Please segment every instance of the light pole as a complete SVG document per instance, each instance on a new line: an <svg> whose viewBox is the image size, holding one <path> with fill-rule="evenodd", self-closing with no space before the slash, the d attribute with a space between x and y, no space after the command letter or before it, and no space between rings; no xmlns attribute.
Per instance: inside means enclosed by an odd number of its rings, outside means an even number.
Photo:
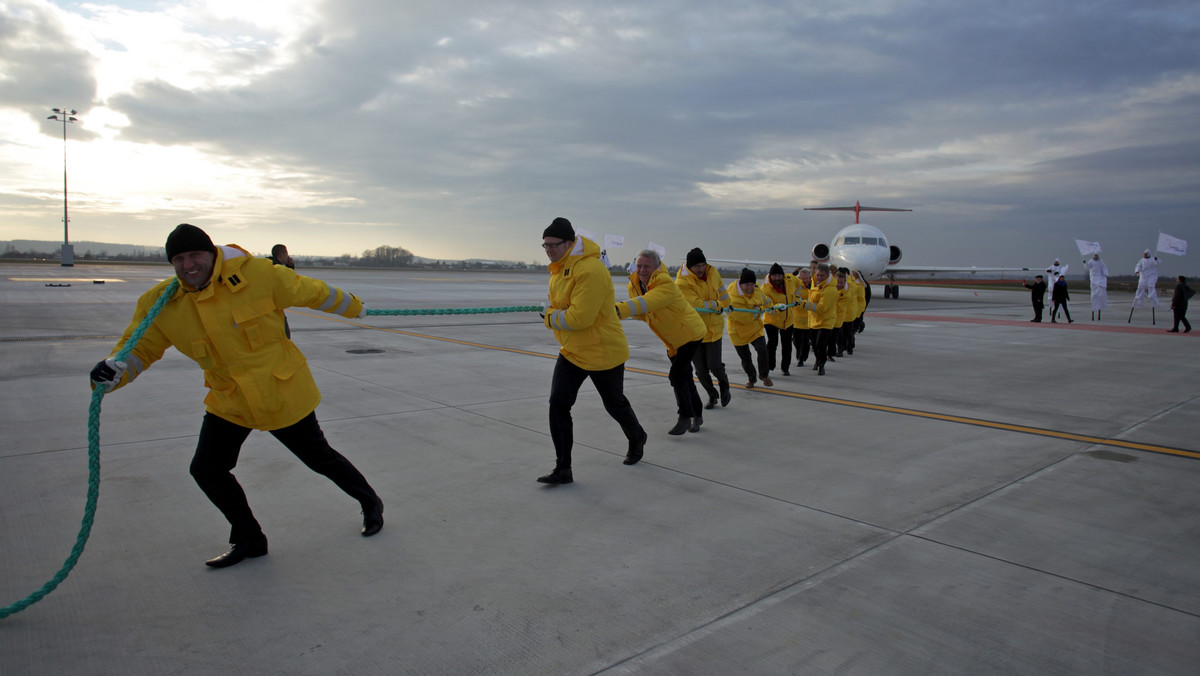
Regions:
<svg viewBox="0 0 1200 676"><path fill-rule="evenodd" d="M69 242L68 194L67 189L67 139L66 130L68 122L75 122L79 119L73 116L77 113L74 109L67 109L53 108L54 115L48 116L48 120L61 120L63 129L64 190L64 242L61 254L61 266L73 266L73 248Z"/></svg>

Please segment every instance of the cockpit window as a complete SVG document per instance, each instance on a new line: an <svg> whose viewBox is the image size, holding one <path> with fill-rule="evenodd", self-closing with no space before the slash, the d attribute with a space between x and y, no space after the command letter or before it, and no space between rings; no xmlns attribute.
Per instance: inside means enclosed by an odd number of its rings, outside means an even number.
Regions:
<svg viewBox="0 0 1200 676"><path fill-rule="evenodd" d="M847 245L855 245L860 243L860 237L854 236L855 237L848 236L844 238L844 243Z"/></svg>
<svg viewBox="0 0 1200 676"><path fill-rule="evenodd" d="M888 246L884 239L880 238L878 241L878 245L882 247L888 247Z"/></svg>
<svg viewBox="0 0 1200 676"><path fill-rule="evenodd" d="M877 245L877 238L873 237L863 237L861 242L865 245Z"/></svg>

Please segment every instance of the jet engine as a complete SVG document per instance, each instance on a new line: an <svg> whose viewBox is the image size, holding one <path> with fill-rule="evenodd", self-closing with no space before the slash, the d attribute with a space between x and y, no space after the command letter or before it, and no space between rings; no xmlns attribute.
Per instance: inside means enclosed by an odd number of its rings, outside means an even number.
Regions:
<svg viewBox="0 0 1200 676"><path fill-rule="evenodd" d="M819 262L824 263L828 262L830 253L829 246L824 243L818 243L812 248L812 257ZM894 252L898 253L899 250L893 247Z"/></svg>
<svg viewBox="0 0 1200 676"><path fill-rule="evenodd" d="M896 264L900 261L902 257L902 253L900 248L894 245L890 245L890 253L889 264L892 265Z"/></svg>

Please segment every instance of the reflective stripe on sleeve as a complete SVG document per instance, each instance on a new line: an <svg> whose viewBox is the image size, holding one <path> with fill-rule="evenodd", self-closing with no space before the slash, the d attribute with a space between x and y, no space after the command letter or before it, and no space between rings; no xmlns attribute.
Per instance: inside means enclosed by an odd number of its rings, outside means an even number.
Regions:
<svg viewBox="0 0 1200 676"><path fill-rule="evenodd" d="M331 308L335 306L338 301L338 296L340 290L326 283L326 287L329 292L327 299L317 309L324 312L329 312Z"/></svg>
<svg viewBox="0 0 1200 676"><path fill-rule="evenodd" d="M639 296L629 300L631 307L631 315L635 316L645 314L648 312L648 305L644 297ZM634 308L634 304L636 304L636 309Z"/></svg>

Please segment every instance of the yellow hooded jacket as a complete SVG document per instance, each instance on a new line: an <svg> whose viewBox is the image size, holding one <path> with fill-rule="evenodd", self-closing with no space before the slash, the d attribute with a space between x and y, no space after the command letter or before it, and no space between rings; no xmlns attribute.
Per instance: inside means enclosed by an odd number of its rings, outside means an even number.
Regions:
<svg viewBox="0 0 1200 676"><path fill-rule="evenodd" d="M796 301L800 284L799 278L791 274L784 273L784 289L780 291L770 283L769 277L762 282L761 287L769 305L790 305ZM798 311L794 306L781 311L771 311L764 314L762 320L765 325L770 325L782 329L791 328L794 324L794 314Z"/></svg>
<svg viewBox="0 0 1200 676"><path fill-rule="evenodd" d="M824 283L817 285L810 291L809 302L816 307L808 312L809 324L810 329L831 329L835 326L836 318L836 306L838 291L835 285L831 279L827 279Z"/></svg>
<svg viewBox="0 0 1200 676"><path fill-rule="evenodd" d="M804 330L809 329L809 318L808 313L804 306L802 305L793 308L792 320L792 327ZM796 302L803 303L808 301L812 292L810 287L806 285L797 276L798 284L796 294Z"/></svg>
<svg viewBox="0 0 1200 676"><path fill-rule="evenodd" d="M836 304L836 311L835 328L853 320L854 316L854 310L856 306L853 289L849 287L849 281L844 289L839 289Z"/></svg>
<svg viewBox="0 0 1200 676"><path fill-rule="evenodd" d="M631 299L616 305L618 316L623 319L632 317L643 320L667 347L669 356L674 356L679 347L687 343L703 339L707 331L704 321L684 297L678 286L674 283L665 264L660 263L660 267L651 276L644 292L636 271L630 274L627 289Z"/></svg>
<svg viewBox="0 0 1200 676"><path fill-rule="evenodd" d="M728 330L731 342L735 347L748 344L764 335L763 323L759 315L746 312L729 312L727 316L728 324ZM735 281L728 286L728 292L731 298L730 309L739 309L760 310L767 305L767 301L761 289L756 286L753 293L749 295L743 293L739 284Z"/></svg>
<svg viewBox="0 0 1200 676"><path fill-rule="evenodd" d="M629 354L628 344L615 309L615 297L612 276L601 260L601 249L595 242L578 235L571 250L558 260L548 266L551 274L548 293L549 303L544 323L547 328L552 329L561 347L560 353L573 364L585 370L594 371L609 370L627 361Z"/></svg>
<svg viewBox="0 0 1200 676"><path fill-rule="evenodd" d="M129 367L116 387L125 386L156 361L172 346L201 365L209 392L205 399L206 411L244 427L273 431L293 424L314 411L321 397L303 353L285 336L283 308L302 306L354 319L364 312L362 300L322 281L297 274L293 270L253 256L239 246L218 246L210 284L198 290L182 282L128 357ZM116 355L171 281L167 278L140 296L133 318L111 354Z"/></svg>
<svg viewBox="0 0 1200 676"><path fill-rule="evenodd" d="M866 288L864 283L856 280L851 283L854 290L855 300L855 310L854 319L861 317L865 311L866 305Z"/></svg>
<svg viewBox="0 0 1200 676"><path fill-rule="evenodd" d="M707 328L702 342L714 342L722 339L725 331L725 321L721 313L722 309L729 306L730 297L723 283L722 277L716 268L710 265L706 267L705 278L701 279L684 266L680 266L675 279L676 284L689 304L694 308L713 311L698 313Z"/></svg>

